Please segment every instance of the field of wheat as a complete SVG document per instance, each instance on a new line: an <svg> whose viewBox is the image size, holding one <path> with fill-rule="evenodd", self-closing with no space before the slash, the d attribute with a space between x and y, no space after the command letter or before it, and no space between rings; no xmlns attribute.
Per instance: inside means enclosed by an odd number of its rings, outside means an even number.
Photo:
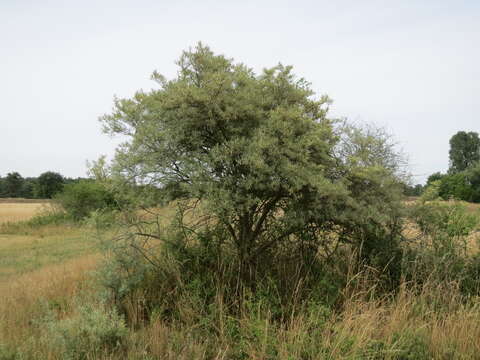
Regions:
<svg viewBox="0 0 480 360"><path fill-rule="evenodd" d="M3 199L0 202L0 223L12 222L16 222L20 221L27 220L39 214L43 211L47 210L51 207L51 203L45 200L34 200L24 199L20 200L16 199Z"/></svg>

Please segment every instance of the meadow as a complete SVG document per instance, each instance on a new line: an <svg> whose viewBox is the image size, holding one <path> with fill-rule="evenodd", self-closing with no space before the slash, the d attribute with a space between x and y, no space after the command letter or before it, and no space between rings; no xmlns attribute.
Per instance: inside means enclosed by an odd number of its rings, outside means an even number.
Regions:
<svg viewBox="0 0 480 360"><path fill-rule="evenodd" d="M51 201L17 200L5 200L0 202L0 282L10 280L12 276L17 276L54 264L58 264L70 259L89 254L92 250L91 243L78 227L72 224L51 224L40 226L27 222L33 218L53 212Z"/></svg>
<svg viewBox="0 0 480 360"><path fill-rule="evenodd" d="M27 203L6 203L0 204L4 218L11 219L13 215L7 212L12 209L23 214L22 222L9 221L0 226L0 360L26 359L274 359L480 359L480 306L475 297L465 302L457 281L424 281L420 287L411 287L406 280L395 295L378 295L376 274L368 269L352 274L342 290L342 306L335 310L321 304L313 305L296 313L284 323L278 323L274 317L274 310L261 301L245 298L246 308L238 318L233 318L223 306L221 297L217 296L210 314L203 314L197 298L181 298L176 306L179 310L178 319L169 322L154 314L145 322L143 305L146 298L141 289L124 304L123 319L111 313L97 294L103 290L98 280L98 266L104 262L104 255L100 255L92 228L83 223L45 223L34 221L38 208ZM471 234L468 240L472 248L477 241L475 234ZM476 214L479 206L469 205L469 213ZM174 212L170 209L158 210L170 217ZM174 276L181 277L179 270L172 269ZM108 229L106 233L114 233L115 229ZM111 344L104 348L104 342Z"/></svg>
<svg viewBox="0 0 480 360"><path fill-rule="evenodd" d="M49 208L50 202L45 200L15 199L0 199L0 224L10 222L15 222L29 219Z"/></svg>

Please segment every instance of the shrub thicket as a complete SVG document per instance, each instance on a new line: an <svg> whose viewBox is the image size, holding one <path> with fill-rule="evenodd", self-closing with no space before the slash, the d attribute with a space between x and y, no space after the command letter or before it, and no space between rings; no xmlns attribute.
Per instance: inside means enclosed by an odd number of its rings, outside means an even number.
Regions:
<svg viewBox="0 0 480 360"><path fill-rule="evenodd" d="M478 271L478 254L470 251L473 235L478 228L479 220L479 214L470 212L465 205L458 203L448 203L437 201L416 205L411 210L411 218L418 230L418 235L406 250L406 255L404 259L404 268L403 272L407 279L412 280L416 283L433 282L438 284L456 282L464 291L465 295L479 295L480 283L479 279L472 275Z"/></svg>
<svg viewBox="0 0 480 360"><path fill-rule="evenodd" d="M270 291L284 304L293 296L303 298L316 288L317 280L330 277L332 263L342 264L342 252L354 252L359 266L371 266L383 274L385 289L395 287L400 278L401 254L400 248L402 213L402 163L389 136L383 130L368 126L356 126L327 118L328 96L315 97L308 82L293 75L292 68L279 65L257 75L244 65L214 53L200 43L194 50L184 52L179 60L179 77L169 81L155 72L153 76L160 88L147 93L139 92L131 99L116 100L113 114L104 116L102 120L107 133L126 135L127 142L119 149L109 173L116 182L119 192L148 184L175 197L180 210L167 237L156 227L156 222L132 221L125 235L131 243L162 242L170 244L167 253L182 265L182 280L189 284L188 274L195 274L195 281L216 283L228 292L228 306L235 308L242 292L255 292L261 283L272 284ZM164 268L160 267L150 277L163 276Z"/></svg>
<svg viewBox="0 0 480 360"><path fill-rule="evenodd" d="M113 193L103 184L99 182L91 180L85 180L65 185L63 191L57 195L55 199L57 200L69 215L71 215L74 220L80 220L88 216L92 212L98 210L108 210L114 209L118 206Z"/></svg>
<svg viewBox="0 0 480 360"><path fill-rule="evenodd" d="M430 176L427 182L425 193L429 194L423 197L426 200L432 200L437 197L440 197L445 200L454 199L477 203L480 202L480 166L476 165L460 172L445 174L436 173Z"/></svg>

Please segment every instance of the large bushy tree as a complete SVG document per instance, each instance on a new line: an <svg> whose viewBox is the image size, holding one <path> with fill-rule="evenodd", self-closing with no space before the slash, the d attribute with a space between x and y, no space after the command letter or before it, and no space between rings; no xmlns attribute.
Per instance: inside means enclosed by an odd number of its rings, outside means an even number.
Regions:
<svg viewBox="0 0 480 360"><path fill-rule="evenodd" d="M114 196L101 182L89 179L70 183L65 185L61 193L56 194L55 200L59 202L64 210L75 220L77 221L85 218L93 212L116 208L116 204Z"/></svg>
<svg viewBox="0 0 480 360"><path fill-rule="evenodd" d="M216 251L219 258L226 248L234 251L239 262L241 277L249 280L260 264L275 262L279 254L314 258L321 247L324 254L329 254L341 243L354 244L372 259L381 259L385 265L391 262L394 250L377 257L372 254L393 244L399 234L398 217L398 202L401 189L398 173L399 168L394 149L382 132L340 125L326 116L330 99L325 96L315 97L309 83L293 75L291 67L279 65L256 74L243 64L238 64L200 44L193 50L184 52L178 62L179 70L176 79L167 80L157 72L152 76L160 88L148 92L138 91L132 99L116 99L114 113L102 117L105 132L112 134L121 134L128 139L118 150L111 172L128 184L149 184L166 190L171 189L190 203L199 200L209 220L195 234L204 231L200 238Z"/></svg>
<svg viewBox="0 0 480 360"><path fill-rule="evenodd" d="M51 198L62 190L65 181L64 177L60 174L52 171L48 171L43 173L37 178L34 189L35 194L37 198L43 198L47 199Z"/></svg>
<svg viewBox="0 0 480 360"><path fill-rule="evenodd" d="M450 163L450 167L449 171L452 173L457 173L466 170L480 161L480 139L478 133L472 132L458 131L450 140L450 149L449 153Z"/></svg>
<svg viewBox="0 0 480 360"><path fill-rule="evenodd" d="M436 181L426 184L431 185L437 182L438 188L438 195L445 200L453 199L462 200L470 202L480 202L480 163L461 172L443 175Z"/></svg>
<svg viewBox="0 0 480 360"><path fill-rule="evenodd" d="M440 173L442 172L436 172L432 174L427 178L426 186L427 186L436 181L441 180L447 175Z"/></svg>
<svg viewBox="0 0 480 360"><path fill-rule="evenodd" d="M3 196L6 197L21 197L24 183L24 180L22 176L17 172L11 172L13 173L8 173L7 175L3 180Z"/></svg>

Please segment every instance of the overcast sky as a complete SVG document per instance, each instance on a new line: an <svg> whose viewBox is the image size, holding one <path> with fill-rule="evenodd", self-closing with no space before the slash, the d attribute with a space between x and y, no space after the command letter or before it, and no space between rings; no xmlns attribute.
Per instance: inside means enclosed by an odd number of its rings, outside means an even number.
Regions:
<svg viewBox="0 0 480 360"><path fill-rule="evenodd" d="M408 155L415 181L422 182L430 173L447 170L449 138L459 130L480 132L480 0L353 1L207 1L140 1L54 1L0 0L0 177L14 170L25 176L37 176L44 171L53 170L70 177L85 176L87 160L97 159L102 154L112 155L117 142L102 133L98 117L112 109L114 95L127 98L139 89L148 90L156 86L149 78L154 69L170 78L176 75L175 61L183 50L202 40L214 50L258 70L281 63L294 66L295 73L309 80L317 94L328 94L334 101L331 115L385 126Z"/></svg>

